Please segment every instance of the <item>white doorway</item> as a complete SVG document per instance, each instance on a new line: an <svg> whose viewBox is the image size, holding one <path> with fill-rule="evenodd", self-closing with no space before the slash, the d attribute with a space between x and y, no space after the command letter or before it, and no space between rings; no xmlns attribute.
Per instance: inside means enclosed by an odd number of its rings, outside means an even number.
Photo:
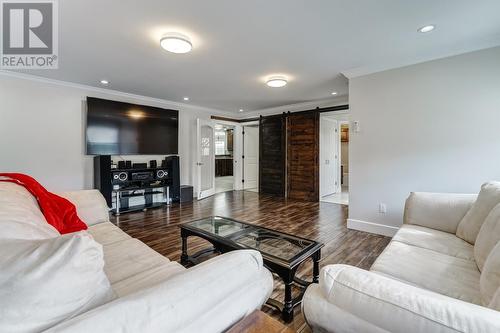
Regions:
<svg viewBox="0 0 500 333"><path fill-rule="evenodd" d="M214 170L215 184L215 193L225 192L234 190L235 176L234 152L235 150L235 126L221 123L215 123L215 166Z"/></svg>
<svg viewBox="0 0 500 333"><path fill-rule="evenodd" d="M198 200L205 198L214 194L215 192L214 161L215 159L215 153L214 136L215 130L213 122L211 120L197 119L197 160L196 164L197 184L197 196Z"/></svg>
<svg viewBox="0 0 500 333"><path fill-rule="evenodd" d="M349 200L348 189L348 150L349 130L348 113L340 114L332 111L331 113L321 114L320 119L320 201L339 204L348 205Z"/></svg>
<svg viewBox="0 0 500 333"><path fill-rule="evenodd" d="M258 192L259 184L259 129L258 125L245 125L243 128L243 189L251 191Z"/></svg>
<svg viewBox="0 0 500 333"><path fill-rule="evenodd" d="M338 176L338 159L339 155L338 150L338 137L337 133L338 129L337 120L324 117L320 121L320 198L333 194L338 192L339 183Z"/></svg>

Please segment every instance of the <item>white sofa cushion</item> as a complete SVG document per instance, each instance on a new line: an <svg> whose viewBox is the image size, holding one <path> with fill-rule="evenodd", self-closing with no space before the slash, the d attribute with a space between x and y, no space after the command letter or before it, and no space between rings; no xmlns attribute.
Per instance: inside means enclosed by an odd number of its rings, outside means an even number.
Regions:
<svg viewBox="0 0 500 333"><path fill-rule="evenodd" d="M123 297L138 291L152 287L178 274L185 272L187 270L183 266L176 262L172 261L167 264L163 264L135 274L129 277L112 284L113 291L117 294L118 297Z"/></svg>
<svg viewBox="0 0 500 333"><path fill-rule="evenodd" d="M22 186L8 182L0 182L0 239L23 239L30 240L51 238L61 236L55 228L48 224L43 215L36 200L29 191Z"/></svg>
<svg viewBox="0 0 500 333"><path fill-rule="evenodd" d="M482 304L479 288L480 273L474 261L459 258L447 255L434 251L395 241L391 242L373 264L371 270L441 294L476 304Z"/></svg>
<svg viewBox="0 0 500 333"><path fill-rule="evenodd" d="M404 224L417 225L455 234L459 224L471 207L477 198L476 194L437 193L424 192L411 192L409 196L406 200L404 214Z"/></svg>
<svg viewBox="0 0 500 333"><path fill-rule="evenodd" d="M167 265L172 264L169 259L156 252L140 241L134 238L128 239L103 246L104 250L104 256L105 264L104 269L112 285L140 273L161 265Z"/></svg>
<svg viewBox="0 0 500 333"><path fill-rule="evenodd" d="M89 226L88 231L94 238L96 241L102 245L108 245L125 240L132 238L126 233L112 223L110 222L105 222L101 223L95 225Z"/></svg>
<svg viewBox="0 0 500 333"><path fill-rule="evenodd" d="M112 300L114 296L109 282L103 270L104 265L102 248L86 231L42 240L1 240L0 248L0 332L38 332L48 328L64 320L75 316Z"/></svg>
<svg viewBox="0 0 500 333"><path fill-rule="evenodd" d="M408 332L477 333L495 333L500 331L499 313L488 308L455 299L371 272L347 265L329 265L322 268L319 285L315 284L309 286L304 296L303 302L304 316L313 328L313 332ZM315 313L320 313L320 319Z"/></svg>
<svg viewBox="0 0 500 333"><path fill-rule="evenodd" d="M461 238L472 244L474 244L481 227L486 218L490 212L496 205L500 203L500 182L487 182L482 185L481 189L476 201L461 221L457 229L456 235Z"/></svg>
<svg viewBox="0 0 500 333"><path fill-rule="evenodd" d="M498 242L494 248L490 253L486 260L480 279L480 288L483 304L499 311L500 311L500 242Z"/></svg>
<svg viewBox="0 0 500 333"><path fill-rule="evenodd" d="M57 193L61 196L67 199L75 205L79 218L89 226L100 223L109 221L109 209L105 199L101 193L97 190L81 190L77 191Z"/></svg>
<svg viewBox="0 0 500 333"><path fill-rule="evenodd" d="M476 242L474 246L474 254L476 262L480 270L482 271L486 260L492 250L500 239L500 204L497 204L491 211L485 220L481 228L477 237Z"/></svg>
<svg viewBox="0 0 500 333"><path fill-rule="evenodd" d="M126 233L109 221L90 226L88 231L98 243L102 244L104 248L105 269L111 280L113 290L119 298L135 292L155 285L173 276L186 270L182 265L172 261L153 250L138 240L132 238Z"/></svg>
<svg viewBox="0 0 500 333"><path fill-rule="evenodd" d="M399 230L393 238L393 240L403 243L431 250L459 258L470 260L474 260L474 248L472 245L453 234L415 225L404 224Z"/></svg>

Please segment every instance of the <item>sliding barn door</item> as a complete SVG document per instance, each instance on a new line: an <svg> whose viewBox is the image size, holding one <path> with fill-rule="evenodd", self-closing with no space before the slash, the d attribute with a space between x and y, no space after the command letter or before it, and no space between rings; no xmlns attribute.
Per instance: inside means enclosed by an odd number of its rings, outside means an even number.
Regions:
<svg viewBox="0 0 500 333"><path fill-rule="evenodd" d="M259 192L263 194L269 194L284 197L286 188L285 171L286 164L285 125L285 117L282 115L274 115L272 116L260 117L259 126Z"/></svg>
<svg viewBox="0 0 500 333"><path fill-rule="evenodd" d="M288 114L287 119L287 198L296 199L310 201L319 201L319 113L315 111L300 113Z"/></svg>

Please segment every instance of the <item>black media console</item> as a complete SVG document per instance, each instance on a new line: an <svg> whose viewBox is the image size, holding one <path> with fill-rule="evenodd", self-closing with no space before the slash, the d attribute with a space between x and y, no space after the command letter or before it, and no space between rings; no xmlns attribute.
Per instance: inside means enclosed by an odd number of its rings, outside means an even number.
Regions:
<svg viewBox="0 0 500 333"><path fill-rule="evenodd" d="M180 189L179 156L167 156L162 162L160 167L155 161L150 162L150 167L142 163L118 163L119 168L115 168L109 155L100 155L94 157L94 187L99 190L104 196L109 207L112 207L112 212L117 215L122 213L147 209L161 206L173 202L180 202ZM130 204L139 197L140 204ZM160 195L164 198L159 201L153 200Z"/></svg>

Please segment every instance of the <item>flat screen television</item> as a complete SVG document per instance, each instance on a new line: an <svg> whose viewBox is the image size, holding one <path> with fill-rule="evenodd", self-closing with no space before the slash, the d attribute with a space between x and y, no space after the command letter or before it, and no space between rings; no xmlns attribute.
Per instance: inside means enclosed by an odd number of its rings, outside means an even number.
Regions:
<svg viewBox="0 0 500 333"><path fill-rule="evenodd" d="M91 97L87 97L86 150L87 155L133 155L137 154L158 155L178 154L178 111L114 101Z"/></svg>

